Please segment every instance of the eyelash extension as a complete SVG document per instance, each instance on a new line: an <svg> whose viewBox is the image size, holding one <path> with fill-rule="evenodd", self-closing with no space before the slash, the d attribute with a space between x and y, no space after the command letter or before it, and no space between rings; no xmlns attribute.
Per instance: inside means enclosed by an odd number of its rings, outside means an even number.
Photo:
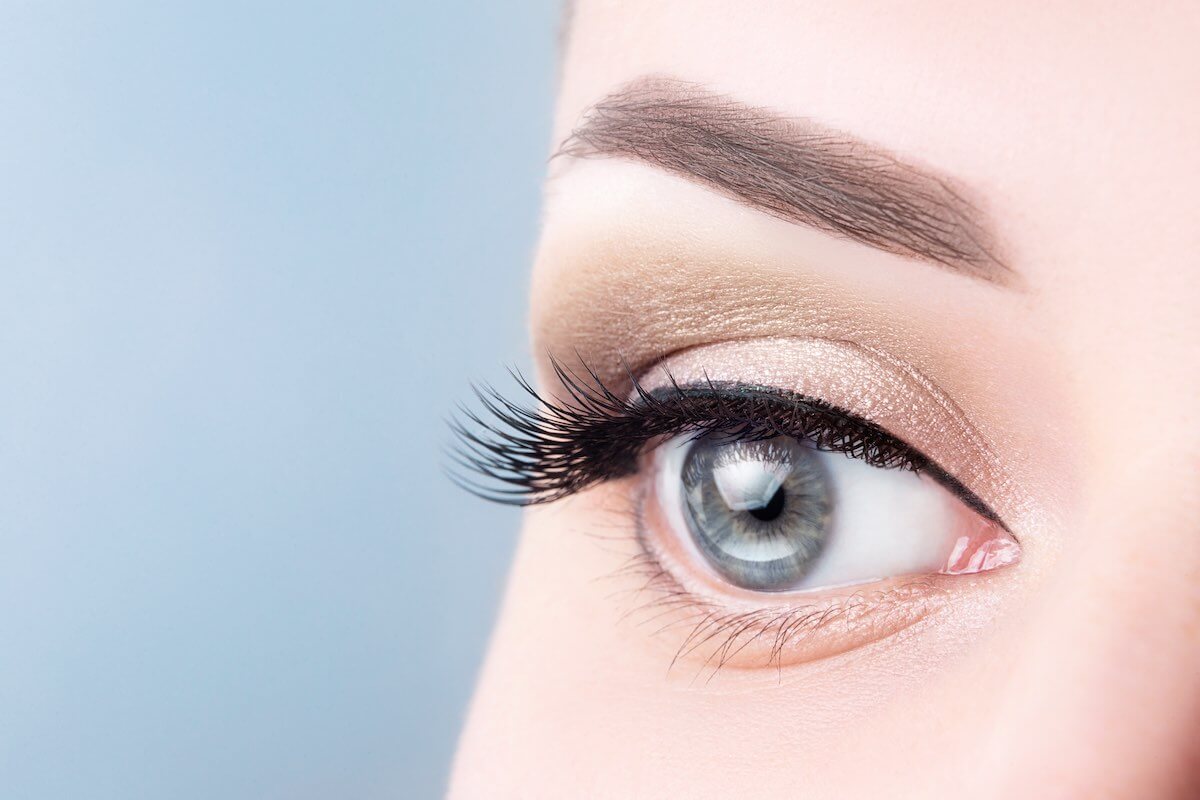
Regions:
<svg viewBox="0 0 1200 800"><path fill-rule="evenodd" d="M698 436L717 434L731 441L765 439L783 434L807 441L820 450L842 453L880 468L910 470L936 480L984 518L1004 526L996 514L974 493L923 454L870 421L818 399L766 386L712 381L681 386L672 379L669 386L647 391L633 375L628 376L633 388L625 398L608 389L595 371L585 365L583 377L552 359L553 372L569 399L565 401L542 395L517 371L512 373L522 392L535 402L530 407L508 400L491 386L474 387L486 416L460 406L460 418L449 422L457 441L450 458L469 475L453 472L449 476L465 489L492 502L521 506L554 502L602 482L634 474L641 451L650 440L691 432Z"/></svg>

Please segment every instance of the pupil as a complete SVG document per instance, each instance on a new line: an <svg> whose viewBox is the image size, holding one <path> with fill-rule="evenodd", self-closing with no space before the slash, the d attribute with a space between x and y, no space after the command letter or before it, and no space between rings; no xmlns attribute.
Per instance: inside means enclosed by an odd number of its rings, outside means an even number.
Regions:
<svg viewBox="0 0 1200 800"><path fill-rule="evenodd" d="M785 494L782 485L777 490L766 505L755 508L748 509L748 511L755 519L766 522L771 521L779 517L783 510L785 502Z"/></svg>

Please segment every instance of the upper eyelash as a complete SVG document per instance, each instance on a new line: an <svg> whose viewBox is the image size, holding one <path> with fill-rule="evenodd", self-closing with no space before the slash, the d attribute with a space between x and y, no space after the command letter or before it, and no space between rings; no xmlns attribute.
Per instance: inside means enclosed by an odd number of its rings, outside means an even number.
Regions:
<svg viewBox="0 0 1200 800"><path fill-rule="evenodd" d="M552 370L569 398L566 402L540 394L517 372L512 373L520 388L536 405L524 406L506 399L492 387L475 388L489 419L460 406L461 418L450 421L458 442L450 457L474 477L452 472L451 477L469 491L495 502L519 505L546 503L577 493L597 483L633 474L645 443L659 436L717 433L736 439L768 438L782 434L809 441L819 449L840 452L881 468L910 470L931 476L983 517L1003 525L996 514L979 497L925 455L872 422L820 400L771 387L709 381L680 387L672 378L668 387L648 391L630 374L631 391L623 398L607 388L596 372L584 365L584 376L551 359Z"/></svg>

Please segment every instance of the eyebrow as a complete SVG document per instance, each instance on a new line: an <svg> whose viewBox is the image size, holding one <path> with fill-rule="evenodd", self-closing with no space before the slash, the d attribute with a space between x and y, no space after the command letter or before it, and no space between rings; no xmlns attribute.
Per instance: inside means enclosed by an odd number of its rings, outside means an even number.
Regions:
<svg viewBox="0 0 1200 800"><path fill-rule="evenodd" d="M628 84L591 107L555 155L579 158L622 157L637 160L700 183L728 197L780 218L898 255L927 261L978 279L999 284L1012 283L1013 274L999 257L984 214L967 198L967 192L944 177L908 164L885 150L802 118L787 117L769 109L751 106L692 83L661 77L645 77Z"/></svg>

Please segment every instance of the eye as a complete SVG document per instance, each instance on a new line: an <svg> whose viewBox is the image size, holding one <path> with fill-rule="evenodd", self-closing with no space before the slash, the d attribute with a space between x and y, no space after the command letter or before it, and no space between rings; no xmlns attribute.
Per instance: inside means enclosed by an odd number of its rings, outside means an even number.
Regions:
<svg viewBox="0 0 1200 800"><path fill-rule="evenodd" d="M563 398L542 396L518 376L522 391L537 404L526 407L489 389L478 391L486 416L465 410L454 428L459 440L455 463L470 474L450 472L465 488L494 501L524 505L553 503L580 494L578 512L629 536L606 537L605 558L624 556L609 576L628 591L623 620L642 612L654 640L668 645L672 665L686 660L705 668L783 666L814 660L877 641L953 605L954 598L990 591L987 583L941 577L984 572L1018 561L1020 548L992 508L955 475L874 419L811 394L759 383L714 380L705 371L683 383L666 371L645 383L634 377L632 390L610 391L590 369L581 377L552 361ZM904 408L924 410L948 432L961 429L942 403L921 387ZM926 443L985 489L997 484L968 469L944 441ZM869 361L850 371L855 377L872 373ZM975 447L969 436L951 440Z"/></svg>
<svg viewBox="0 0 1200 800"><path fill-rule="evenodd" d="M737 588L757 592L788 592L840 587L907 575L978 572L1016 561L1017 544L999 525L981 516L933 478L910 470L882 468L842 453L819 449L810 442L787 435L741 441L722 434L683 434L657 447L651 460L654 490L666 531L658 532L725 582Z"/></svg>

